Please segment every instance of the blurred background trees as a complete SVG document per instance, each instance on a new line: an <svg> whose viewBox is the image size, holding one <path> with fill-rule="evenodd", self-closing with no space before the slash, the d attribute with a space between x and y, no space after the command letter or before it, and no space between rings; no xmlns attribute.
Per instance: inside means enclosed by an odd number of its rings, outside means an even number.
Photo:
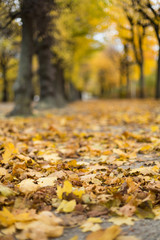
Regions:
<svg viewBox="0 0 160 240"><path fill-rule="evenodd" d="M1 38L0 43L0 97L1 101L15 101L15 107L10 115L29 114L32 112L32 105L33 99L39 100L37 108L63 107L67 102L78 100L86 93L93 96L105 98L110 97L138 97L142 98L147 97L153 97L160 98L160 5L159 0L113 0L109 1L103 0L36 0L0 0L0 7L1 20L0 29Z"/></svg>

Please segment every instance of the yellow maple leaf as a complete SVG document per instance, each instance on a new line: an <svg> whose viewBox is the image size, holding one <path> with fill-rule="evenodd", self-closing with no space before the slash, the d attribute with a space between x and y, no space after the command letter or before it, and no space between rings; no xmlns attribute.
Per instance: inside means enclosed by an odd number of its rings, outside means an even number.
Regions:
<svg viewBox="0 0 160 240"><path fill-rule="evenodd" d="M42 136L40 134L36 134L35 137L32 138L32 141L38 141L42 140Z"/></svg>
<svg viewBox="0 0 160 240"><path fill-rule="evenodd" d="M63 200L57 209L57 212L63 212L67 213L71 212L75 209L76 203L76 201L74 200L69 201Z"/></svg>
<svg viewBox="0 0 160 240"><path fill-rule="evenodd" d="M23 212L25 213L21 213L17 215L15 215L15 218L16 222L26 222L30 221L34 219L34 215L31 215L30 212Z"/></svg>
<svg viewBox="0 0 160 240"><path fill-rule="evenodd" d="M152 169L153 171L158 172L159 172L159 167L155 165Z"/></svg>
<svg viewBox="0 0 160 240"><path fill-rule="evenodd" d="M151 126L151 131L153 132L157 132L159 129L159 127L155 125L153 126Z"/></svg>
<svg viewBox="0 0 160 240"><path fill-rule="evenodd" d="M12 225L14 223L15 223L16 220L13 214L11 213L10 212L7 208L4 207L2 211L0 211L0 224L5 227Z"/></svg>
<svg viewBox="0 0 160 240"><path fill-rule="evenodd" d="M79 197L80 199L84 193L85 195L85 191L82 189L83 190L77 189L75 189L73 192L73 194Z"/></svg>
<svg viewBox="0 0 160 240"><path fill-rule="evenodd" d="M3 155L2 156L3 158L2 163L8 163L8 162L14 155L18 153L18 151L13 144L14 143L9 143L5 145L5 151Z"/></svg>
<svg viewBox="0 0 160 240"><path fill-rule="evenodd" d="M63 187L59 186L57 188L57 195L59 199L63 199L62 198L63 193L67 193L65 194L67 195L72 192L72 185L67 179L64 183Z"/></svg>
<svg viewBox="0 0 160 240"><path fill-rule="evenodd" d="M76 167L77 165L77 161L75 160L71 160L73 161L69 161L68 164L69 167Z"/></svg>
<svg viewBox="0 0 160 240"><path fill-rule="evenodd" d="M152 146L150 145L147 145L143 146L140 150L140 152L144 152L142 153L147 152L150 150L151 150Z"/></svg>

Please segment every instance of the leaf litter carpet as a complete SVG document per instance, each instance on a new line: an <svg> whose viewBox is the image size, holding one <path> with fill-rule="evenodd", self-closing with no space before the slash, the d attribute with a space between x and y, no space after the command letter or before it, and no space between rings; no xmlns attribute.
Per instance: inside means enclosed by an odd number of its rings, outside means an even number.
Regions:
<svg viewBox="0 0 160 240"><path fill-rule="evenodd" d="M135 100L110 100L106 101L95 100L88 102L78 102L70 105L63 109L46 112L35 111L34 117L24 118L17 117L7 119L1 115L0 122L0 234L0 240L26 239L41 240L46 240L50 238L63 238L64 232L69 228L71 233L73 227L77 227L86 240L129 240L144 239L133 235L132 231L124 231L123 226L130 226L129 230L141 219L152 219L152 221L158 221L160 217L160 103L152 100L139 101ZM74 233L70 239L65 234L65 239L79 240L79 236ZM103 223L109 223L108 227L103 227Z"/></svg>

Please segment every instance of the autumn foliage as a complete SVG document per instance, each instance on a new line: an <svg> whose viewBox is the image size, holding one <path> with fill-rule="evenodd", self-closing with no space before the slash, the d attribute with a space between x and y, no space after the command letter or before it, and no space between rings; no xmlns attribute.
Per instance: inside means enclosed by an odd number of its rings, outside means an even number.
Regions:
<svg viewBox="0 0 160 240"><path fill-rule="evenodd" d="M84 232L93 231L86 240L105 239L105 235L111 237L106 239L136 239L136 237L127 238L118 226L124 224L133 225L135 221L146 218L153 219L160 219L159 197L160 187L159 171L160 165L158 160L159 156L159 126L160 122L159 105L156 101L120 101L95 101L85 103L78 102L60 111L55 110L41 114L37 110L35 118L15 118L9 119L1 118L0 147L0 176L1 180L0 189L0 235L2 239L14 239L13 235L18 239L48 239L48 237L60 237L63 233L63 229L68 226L72 227L77 226ZM101 223L107 221L117 225L102 231Z"/></svg>

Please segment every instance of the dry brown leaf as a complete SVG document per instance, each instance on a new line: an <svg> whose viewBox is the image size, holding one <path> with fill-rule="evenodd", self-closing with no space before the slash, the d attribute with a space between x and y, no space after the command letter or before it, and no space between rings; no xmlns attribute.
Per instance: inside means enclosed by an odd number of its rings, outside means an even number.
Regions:
<svg viewBox="0 0 160 240"><path fill-rule="evenodd" d="M22 181L18 184L19 189L22 193L27 194L31 192L35 192L38 188L39 186L36 184L35 184L33 179L26 179Z"/></svg>

